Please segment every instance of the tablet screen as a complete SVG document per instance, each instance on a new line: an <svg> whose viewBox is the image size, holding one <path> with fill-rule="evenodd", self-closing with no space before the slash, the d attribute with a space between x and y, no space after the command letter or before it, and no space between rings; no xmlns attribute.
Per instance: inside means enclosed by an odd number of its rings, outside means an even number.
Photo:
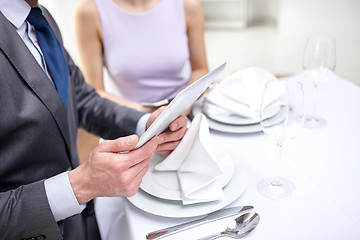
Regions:
<svg viewBox="0 0 360 240"><path fill-rule="evenodd" d="M173 121L187 110L198 98L211 84L220 74L225 68L226 63L224 63L218 67L190 85L177 94L177 95L170 103L166 108L152 124L145 132L140 138L135 148L139 148L141 146L149 140L154 136L158 135L168 128L171 122Z"/></svg>

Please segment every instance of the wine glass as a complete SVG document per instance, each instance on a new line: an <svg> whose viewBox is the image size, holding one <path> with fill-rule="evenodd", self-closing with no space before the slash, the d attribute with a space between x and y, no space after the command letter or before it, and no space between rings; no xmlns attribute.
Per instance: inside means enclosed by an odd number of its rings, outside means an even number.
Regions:
<svg viewBox="0 0 360 240"><path fill-rule="evenodd" d="M272 80L267 83L263 94L260 112L260 122L262 126L263 132L273 139L277 145L279 150L278 175L273 177L269 177L261 180L258 186L258 191L264 196L271 199L280 199L291 196L296 187L291 181L284 177L280 176L280 167L282 160L282 149L284 143L298 134L303 127L305 115L304 108L304 93L302 84L298 81L289 79L277 80ZM268 112L274 112L274 109L277 113L270 118Z"/></svg>
<svg viewBox="0 0 360 240"><path fill-rule="evenodd" d="M312 128L321 128L326 126L326 121L324 118L317 116L317 112L318 92L319 84L327 80L329 72L334 71L335 67L336 59L336 48L335 39L331 37L327 36L313 36L307 39L304 51L303 60L303 68L305 72L305 76L311 80L313 84L314 88L314 98L311 102L312 106L310 107L310 111L306 117L305 122L305 127Z"/></svg>

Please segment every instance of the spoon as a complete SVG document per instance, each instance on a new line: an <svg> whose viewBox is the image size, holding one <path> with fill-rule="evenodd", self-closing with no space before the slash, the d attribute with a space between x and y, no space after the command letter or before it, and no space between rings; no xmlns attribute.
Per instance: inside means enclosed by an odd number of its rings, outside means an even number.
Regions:
<svg viewBox="0 0 360 240"><path fill-rule="evenodd" d="M216 239L220 237L228 237L236 239L243 237L251 232L258 224L260 220L260 216L256 213L254 212L250 212L242 215L233 220L230 224L225 231L199 239L197 240L209 240Z"/></svg>

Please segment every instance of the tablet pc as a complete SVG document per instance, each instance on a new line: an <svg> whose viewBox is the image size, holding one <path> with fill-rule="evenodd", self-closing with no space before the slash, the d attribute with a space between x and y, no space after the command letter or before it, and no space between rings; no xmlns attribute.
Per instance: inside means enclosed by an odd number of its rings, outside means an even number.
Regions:
<svg viewBox="0 0 360 240"><path fill-rule="evenodd" d="M145 143L153 137L163 132L170 124L173 121L187 110L198 98L211 84L220 74L225 68L226 63L224 63L212 71L202 77L178 93L176 96L159 116L151 125L140 138L135 148L139 148Z"/></svg>

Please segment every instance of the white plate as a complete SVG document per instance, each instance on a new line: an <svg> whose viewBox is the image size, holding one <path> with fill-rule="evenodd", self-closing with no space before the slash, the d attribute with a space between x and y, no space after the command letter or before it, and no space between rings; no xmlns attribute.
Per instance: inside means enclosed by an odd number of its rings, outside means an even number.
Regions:
<svg viewBox="0 0 360 240"><path fill-rule="evenodd" d="M155 197L147 193L140 189L133 197L127 198L131 203L138 208L146 212L156 215L166 217L178 218L187 217L192 217L199 216L213 212L222 208L228 205L234 201L245 191L247 184L248 177L247 174L247 169L245 161L241 159L237 159L234 162L234 172L237 172L233 176L228 184L223 188L224 194L224 198L220 200L204 203L193 204L187 205L182 205L181 201L173 200L168 200Z"/></svg>
<svg viewBox="0 0 360 240"><path fill-rule="evenodd" d="M169 171L165 172L161 171L158 171L154 169L157 164L167 157L167 155L154 154L151 160L149 169L142 181L140 188L146 192L154 196L165 199L172 200L182 200L180 186L177 175L176 171ZM219 159L218 163L223 172L223 175L220 179L220 185L222 188L226 186L232 178L233 172L233 164L231 158L227 157L223 157L225 158Z"/></svg>
<svg viewBox="0 0 360 240"><path fill-rule="evenodd" d="M259 123L255 124L243 125L234 125L222 123L214 120L208 117L207 117L209 128L215 130L223 132L234 133L247 133L262 132L262 127ZM199 100L194 103L194 104L192 108L192 113L194 117L198 114L203 113L202 108L202 102L203 101Z"/></svg>
<svg viewBox="0 0 360 240"><path fill-rule="evenodd" d="M240 116L237 114L225 114L227 115L221 114L216 114L218 115L212 114L208 114L206 110L206 106L202 102L201 108L205 115L209 118L218 122L226 124L235 125L246 125L259 124L260 121L260 113L258 113L259 116L256 118L251 118ZM266 118L270 118L277 114L279 112L279 108L271 108L271 111L267 111L266 114L267 114ZM211 107L215 107L214 105Z"/></svg>
<svg viewBox="0 0 360 240"><path fill-rule="evenodd" d="M227 115L221 114L210 114L211 111L207 111L206 107L211 106L215 111L215 109L224 110L221 107L213 105L209 103L206 103L210 105L204 105L206 104L202 103L201 106L202 111L207 117L219 122L222 123L234 125L242 125L255 124L260 122L260 120L241 116L237 114L225 114ZM205 100L200 100L203 102Z"/></svg>
<svg viewBox="0 0 360 240"><path fill-rule="evenodd" d="M239 116L234 114L226 116L220 115L208 116L210 115L205 114L207 117L212 119L218 122L233 125L246 125L257 124L261 121L258 119L253 119Z"/></svg>

